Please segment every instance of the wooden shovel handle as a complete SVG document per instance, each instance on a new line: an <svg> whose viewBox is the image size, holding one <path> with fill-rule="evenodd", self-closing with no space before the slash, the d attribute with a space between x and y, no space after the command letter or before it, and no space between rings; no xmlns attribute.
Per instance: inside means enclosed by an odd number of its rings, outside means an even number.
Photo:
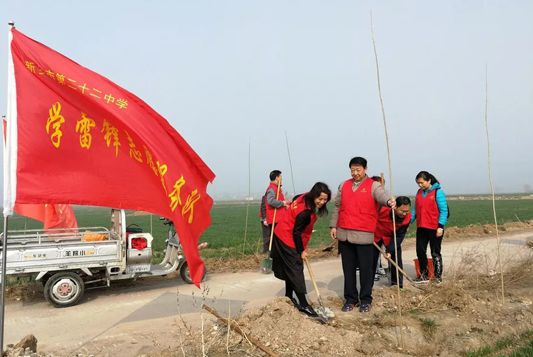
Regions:
<svg viewBox="0 0 533 357"><path fill-rule="evenodd" d="M396 267L409 282L413 283L412 279L411 279L403 269L398 266L396 262L395 262L390 258L388 257L386 252L378 245L374 242L373 243L374 245L387 260Z"/></svg>
<svg viewBox="0 0 533 357"><path fill-rule="evenodd" d="M322 303L320 295L317 284L316 283L315 277L309 262L307 258L308 257L304 258L303 259L308 270L311 278L311 280L317 295L317 299L318 299L320 305L322 305Z"/></svg>
<svg viewBox="0 0 533 357"><path fill-rule="evenodd" d="M275 208L274 211L272 224L272 228L270 234L269 249L269 253L272 249L272 243L274 231L274 228L276 220L277 208ZM278 182L278 183L276 195L276 200L280 199L279 198L280 189L281 185L281 181Z"/></svg>

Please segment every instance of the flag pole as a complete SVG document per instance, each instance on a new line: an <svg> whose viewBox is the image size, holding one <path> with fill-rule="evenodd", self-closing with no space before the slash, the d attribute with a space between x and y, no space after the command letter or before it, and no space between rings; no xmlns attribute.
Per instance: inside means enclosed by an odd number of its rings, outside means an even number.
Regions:
<svg viewBox="0 0 533 357"><path fill-rule="evenodd" d="M3 356L4 350L4 336L5 314L5 304L6 282L7 258L7 238L8 216L4 216L4 223L2 239L2 258L1 283L1 289L0 304L1 308L0 315L0 351Z"/></svg>
<svg viewBox="0 0 533 357"><path fill-rule="evenodd" d="M7 277L6 278L7 262L7 243L8 221L8 216L13 213L6 210L5 204L6 200L6 172L5 167L6 163L7 135L5 135L6 142L3 153L4 155L4 209L4 222L2 240L2 263L0 277L1 290L0 303L0 355L4 355L4 337L5 315L5 297ZM13 114L9 111L10 107L10 86L14 84L10 82L10 71L11 51L11 40L8 43L8 52L9 56L8 61L8 92L7 90L8 115ZM9 32L15 25L14 21L8 22ZM11 32L7 33L10 40L11 38ZM2 132L4 132L4 126L2 122ZM12 209L12 206L8 208Z"/></svg>

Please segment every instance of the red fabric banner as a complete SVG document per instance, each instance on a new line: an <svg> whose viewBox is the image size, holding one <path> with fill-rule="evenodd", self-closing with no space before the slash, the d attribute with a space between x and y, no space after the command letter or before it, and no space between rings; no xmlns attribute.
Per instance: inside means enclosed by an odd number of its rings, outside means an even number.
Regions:
<svg viewBox="0 0 533 357"><path fill-rule="evenodd" d="M204 267L197 249L198 237L209 225L212 200L206 193L206 185L216 177L210 169L170 124L141 99L102 76L74 62L68 58L12 28L11 50L16 88L16 166L16 203L69 203L112 207L146 211L169 218L175 223L194 282L198 284L204 272Z"/></svg>
<svg viewBox="0 0 533 357"><path fill-rule="evenodd" d="M17 214L33 219L37 221L44 222L46 214L45 209L45 204L15 204L14 210Z"/></svg>
<svg viewBox="0 0 533 357"><path fill-rule="evenodd" d="M67 204L15 204L14 210L18 214L42 222L45 230L53 228L78 228L77 221L74 211L71 206Z"/></svg>
<svg viewBox="0 0 533 357"><path fill-rule="evenodd" d="M55 228L76 228L78 227L76 218L73 210L71 206L67 204L45 204L45 213L44 228L45 230Z"/></svg>

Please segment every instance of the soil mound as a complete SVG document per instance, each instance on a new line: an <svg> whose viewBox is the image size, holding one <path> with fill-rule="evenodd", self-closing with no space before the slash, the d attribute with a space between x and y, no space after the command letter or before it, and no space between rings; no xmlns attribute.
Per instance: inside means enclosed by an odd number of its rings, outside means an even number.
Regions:
<svg viewBox="0 0 533 357"><path fill-rule="evenodd" d="M248 337L243 337L233 331L228 332L226 325L215 320L205 326L203 334L188 329L189 333L177 351L189 354L202 353L198 341L204 340L203 348L212 356L232 355L237 356L265 356L249 340L256 340L279 356L351 356L364 355L395 356L460 355L495 342L498 338L527 332L533 325L533 268L530 260L508 270L505 274L505 304L501 304L501 296L499 275L455 275L457 279L445 281L441 286L429 285L422 290L410 286L401 291L401 304L398 303L398 290L390 288L375 289L373 307L370 313L363 314L356 311L345 313L340 310L343 302L340 297L327 297L324 303L335 312L336 317L325 325L299 312L286 297L276 297L263 306L248 310L233 319ZM176 355L176 348L158 352L152 356L167 356ZM397 312L401 305L401 318Z"/></svg>

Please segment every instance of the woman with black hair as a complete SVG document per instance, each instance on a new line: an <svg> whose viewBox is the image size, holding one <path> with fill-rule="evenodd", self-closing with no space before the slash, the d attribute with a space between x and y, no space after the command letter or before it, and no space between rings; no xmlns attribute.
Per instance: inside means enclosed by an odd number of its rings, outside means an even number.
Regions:
<svg viewBox="0 0 533 357"><path fill-rule="evenodd" d="M274 229L274 236L272 249L273 269L274 275L279 279L285 281L286 291L285 295L290 298L294 305L301 311L310 316L318 316L306 299L306 289L303 268L303 261L307 256L307 248L314 225L318 217L328 213L326 203L331 199L331 192L327 185L321 182L317 182L308 193L297 196L289 206ZM295 293L297 300L293 297Z"/></svg>
<svg viewBox="0 0 533 357"><path fill-rule="evenodd" d="M445 227L449 215L449 211L445 195L438 180L433 175L426 171L420 171L416 177L416 182L420 188L416 195L415 204L412 210L412 220L416 219L417 224L416 239L416 250L420 268L420 276L416 280L420 282L428 282L428 262L426 253L429 242L434 268L434 273L437 284L442 281L443 266L441 252L441 245Z"/></svg>

